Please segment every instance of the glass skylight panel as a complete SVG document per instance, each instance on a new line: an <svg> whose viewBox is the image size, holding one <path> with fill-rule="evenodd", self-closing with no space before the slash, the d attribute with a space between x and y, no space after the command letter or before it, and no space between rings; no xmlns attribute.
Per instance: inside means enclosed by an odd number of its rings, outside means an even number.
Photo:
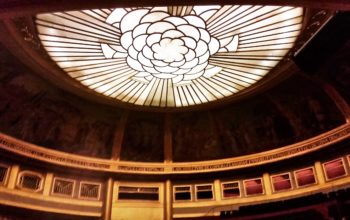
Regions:
<svg viewBox="0 0 350 220"><path fill-rule="evenodd" d="M295 7L239 5L228 5L222 6L215 5L211 6L183 6L98 9L40 14L36 16L36 25L42 44L50 56L68 75L94 91L121 101L144 106L169 107L178 107L202 104L233 95L251 86L263 78L288 52L293 46L302 26L303 9Z"/></svg>

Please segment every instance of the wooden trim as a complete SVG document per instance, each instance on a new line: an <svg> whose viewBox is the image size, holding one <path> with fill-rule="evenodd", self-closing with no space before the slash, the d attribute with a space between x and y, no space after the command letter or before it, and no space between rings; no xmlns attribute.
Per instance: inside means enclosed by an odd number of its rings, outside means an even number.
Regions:
<svg viewBox="0 0 350 220"><path fill-rule="evenodd" d="M120 155L123 141L126 123L127 123L129 113L128 111L124 111L120 119L118 124L116 126L116 130L114 135L112 151L112 160L117 160L117 162L120 158Z"/></svg>
<svg viewBox="0 0 350 220"><path fill-rule="evenodd" d="M326 182L329 181L336 179L341 178L348 175L348 171L347 171L345 162L343 157L339 157L341 158L338 158L322 163L323 172ZM340 176L333 178L329 179L327 175L327 173L325 165L332 162L337 161L340 160L342 163L344 170L345 173L341 176Z"/></svg>
<svg viewBox="0 0 350 220"><path fill-rule="evenodd" d="M124 173L133 174L151 174L155 175L174 174L191 174L233 170L271 163L302 155L325 148L350 137L350 122L332 130L312 138L287 146L259 153L224 159L187 163L189 162L169 163L153 163L135 162L117 161L76 155L49 149L25 142L1 133L0 134L0 148L7 151L23 156L45 162L67 167L73 167L78 169L91 170L102 172Z"/></svg>
<svg viewBox="0 0 350 220"><path fill-rule="evenodd" d="M165 181L164 188L164 197L165 195L164 204L164 212L165 220L172 220L173 218L173 191L171 179L170 181L169 179Z"/></svg>
<svg viewBox="0 0 350 220"><path fill-rule="evenodd" d="M294 178L295 180L296 188L302 188L314 185L317 185L318 184L318 180L317 175L315 171L315 169L312 165L311 167L308 167L300 169L293 171ZM315 181L314 183L308 184L301 186L298 184L298 181L296 173L300 171L306 170L310 169L311 169L314 177Z"/></svg>
<svg viewBox="0 0 350 220"><path fill-rule="evenodd" d="M179 202L190 202L194 200L193 189L192 185L188 184L188 185L186 184L184 185L173 185L173 199L174 203ZM190 194L190 199L188 200L176 200L176 192L189 192ZM178 191L175 189L179 187L189 187L189 191Z"/></svg>
<svg viewBox="0 0 350 220"><path fill-rule="evenodd" d="M8 181L7 186L10 189L14 189L16 188L16 184L18 175L20 169L19 165L12 165L10 169Z"/></svg>
<svg viewBox="0 0 350 220"><path fill-rule="evenodd" d="M0 163L0 167L5 168L6 170L6 172L4 178L2 182L0 182L0 186L6 186L8 182L9 178L10 169L10 165L8 165L4 163Z"/></svg>
<svg viewBox="0 0 350 220"><path fill-rule="evenodd" d="M109 178L106 183L106 187L105 200L103 204L104 204L103 211L103 220L110 220L111 218L112 211L113 197L114 186L114 182L112 178Z"/></svg>
<svg viewBox="0 0 350 220"><path fill-rule="evenodd" d="M66 198L62 197L60 198L52 196L45 196L41 194L20 190L14 190L0 187L0 204L7 205L24 208L36 210L48 212L68 214L69 215L91 216L95 216L97 217L101 216L100 210L102 206L102 202L88 201L83 201L70 198Z"/></svg>
<svg viewBox="0 0 350 220"><path fill-rule="evenodd" d="M242 196L242 187L240 183L241 182L237 180L235 181L227 181L221 182L221 193L222 199L226 200L227 199L241 198ZM239 186L235 187L239 189L239 196L233 197L225 197L224 195L224 191L225 189L223 185L226 184L230 184L233 183L237 183L238 185Z"/></svg>
<svg viewBox="0 0 350 220"><path fill-rule="evenodd" d="M239 198L226 199L219 202L215 201L200 202L180 203L174 203L174 218L199 217L205 214L209 217L211 216L215 216L217 210L220 214L220 211L227 210L233 210L241 206L260 204L288 199L296 198L312 194L323 192L327 192L337 190L348 187L350 182L350 176L345 177L321 184L314 185L307 187L300 188L296 188L292 190L282 191L279 193L274 193L270 195L265 194L265 195L246 196Z"/></svg>
<svg viewBox="0 0 350 220"><path fill-rule="evenodd" d="M162 182L128 182L122 181L124 182L119 181L115 181L114 187L116 187L114 196L115 200L119 203L138 203L143 202L141 203L146 203L152 206L156 205L160 205L164 203L164 194L163 196L164 187ZM120 187L124 187L143 188L157 188L158 200L153 200L133 199L120 199L119 197ZM146 194L150 192L145 192ZM152 194L154 193L149 193Z"/></svg>
<svg viewBox="0 0 350 220"><path fill-rule="evenodd" d="M172 163L173 157L173 153L172 138L171 123L172 117L171 119L170 114L166 114L164 120L164 157L165 163Z"/></svg>
<svg viewBox="0 0 350 220"><path fill-rule="evenodd" d="M327 181L325 181L325 176L323 171L322 164L318 161L317 160L314 164L315 177L317 182L317 184L323 184Z"/></svg>
<svg viewBox="0 0 350 220"><path fill-rule="evenodd" d="M54 177L54 179L52 183L51 191L51 195L57 196L68 197L73 198L74 196L75 189L76 185L76 180L66 178L58 177ZM54 190L55 184L57 180L61 180L69 182L72 182L73 183L73 187L72 191L70 195L58 193L55 193Z"/></svg>
<svg viewBox="0 0 350 220"><path fill-rule="evenodd" d="M27 170L23 170L19 172L18 175L16 183L16 186L20 189L26 191L38 193L42 191L43 189L45 179L43 174L36 172ZM25 175L26 174L27 174L39 177L40 179L40 181L38 189L31 189L22 187L20 183L21 179L21 177Z"/></svg>
<svg viewBox="0 0 350 220"><path fill-rule="evenodd" d="M92 0L88 1L80 0L62 0L58 1L42 0L2 0L0 3L0 17L14 17L33 14L46 12L61 11L95 8L131 7L140 6L156 6L179 5L188 5L195 4L199 5L218 4L241 4L254 5L258 4L263 5L298 6L304 7L336 10L342 10L346 11L350 10L350 3L346 0L288 0L281 1L279 0L205 0L191 0L184 2L172 0L165 0L161 1L153 0L134 1L122 0L117 1L101 0Z"/></svg>
<svg viewBox="0 0 350 220"><path fill-rule="evenodd" d="M277 193L288 190L293 190L294 188L294 184L293 184L291 172L284 172L282 173L270 175L270 181L271 185L272 193ZM283 175L287 175L289 176L289 180L291 185L291 188L288 189L278 190L275 189L274 184L273 178L278 176L282 176Z"/></svg>
<svg viewBox="0 0 350 220"><path fill-rule="evenodd" d="M80 199L89 200L100 200L101 198L102 183L90 181L80 181L79 186L78 198ZM86 184L97 185L99 186L98 190L98 194L96 198L90 197L82 197L81 194L82 184Z"/></svg>
<svg viewBox="0 0 350 220"><path fill-rule="evenodd" d="M45 178L43 189L43 195L45 196L49 196L51 191L53 188L54 177L53 173L46 173Z"/></svg>
<svg viewBox="0 0 350 220"><path fill-rule="evenodd" d="M199 184L195 184L194 187L195 201L210 201L215 200L215 195L214 184L212 183L201 183ZM197 193L203 191L210 191L208 190L198 190L197 188L201 186L209 186L211 187L212 197L211 199L198 199Z"/></svg>
<svg viewBox="0 0 350 220"><path fill-rule="evenodd" d="M258 177L256 178L246 179L242 181L243 183L244 193L245 197L252 197L266 195L271 195L271 193L267 194L266 193L265 185L264 182L264 178L262 177ZM249 195L248 196L246 187L245 183L249 181L253 181L251 180L260 180L261 182L262 189L262 193L260 194L253 194ZM268 185L267 183L266 185Z"/></svg>

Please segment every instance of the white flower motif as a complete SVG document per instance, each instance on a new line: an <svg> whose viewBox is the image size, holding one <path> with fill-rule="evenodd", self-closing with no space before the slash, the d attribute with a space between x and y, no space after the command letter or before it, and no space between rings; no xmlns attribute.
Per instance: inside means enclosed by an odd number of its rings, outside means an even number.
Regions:
<svg viewBox="0 0 350 220"><path fill-rule="evenodd" d="M102 49L106 58L125 58L128 66L139 72L134 77L150 80L154 77L161 79L172 79L173 84L185 84L202 76L210 77L221 71L222 68L209 65L209 57L220 51L236 51L238 43L238 36L232 36L223 40L219 40L207 31L205 21L202 17L192 14L180 17L172 15L162 8L149 8L138 9L128 12L118 9L113 12L107 19L107 23L112 24L120 29L121 33L120 42L120 46L101 44Z"/></svg>

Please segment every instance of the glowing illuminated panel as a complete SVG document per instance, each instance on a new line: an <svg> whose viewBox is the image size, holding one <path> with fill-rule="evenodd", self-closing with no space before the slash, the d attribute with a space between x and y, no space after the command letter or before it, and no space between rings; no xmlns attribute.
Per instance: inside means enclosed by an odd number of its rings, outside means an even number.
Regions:
<svg viewBox="0 0 350 220"><path fill-rule="evenodd" d="M303 15L303 8L273 6L228 5L224 6L182 6L103 9L61 12L36 15L36 24L41 42L53 60L69 75L94 91L121 101L145 106L168 107L178 107L196 105L213 101L232 95L247 88L261 79L280 61L293 46L296 39L300 32Z"/></svg>

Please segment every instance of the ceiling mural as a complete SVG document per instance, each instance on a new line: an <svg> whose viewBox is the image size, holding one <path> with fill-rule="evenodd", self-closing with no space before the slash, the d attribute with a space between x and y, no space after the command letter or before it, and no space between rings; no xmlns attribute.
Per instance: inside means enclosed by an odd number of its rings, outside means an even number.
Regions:
<svg viewBox="0 0 350 220"><path fill-rule="evenodd" d="M102 9L60 12L36 15L37 30L42 44L53 61L70 76L89 88L99 93L123 102L144 106L167 107L181 107L197 105L221 99L235 94L253 85L265 76L288 52L293 46L302 28L303 8L273 6L233 5L215 6L181 6Z"/></svg>

